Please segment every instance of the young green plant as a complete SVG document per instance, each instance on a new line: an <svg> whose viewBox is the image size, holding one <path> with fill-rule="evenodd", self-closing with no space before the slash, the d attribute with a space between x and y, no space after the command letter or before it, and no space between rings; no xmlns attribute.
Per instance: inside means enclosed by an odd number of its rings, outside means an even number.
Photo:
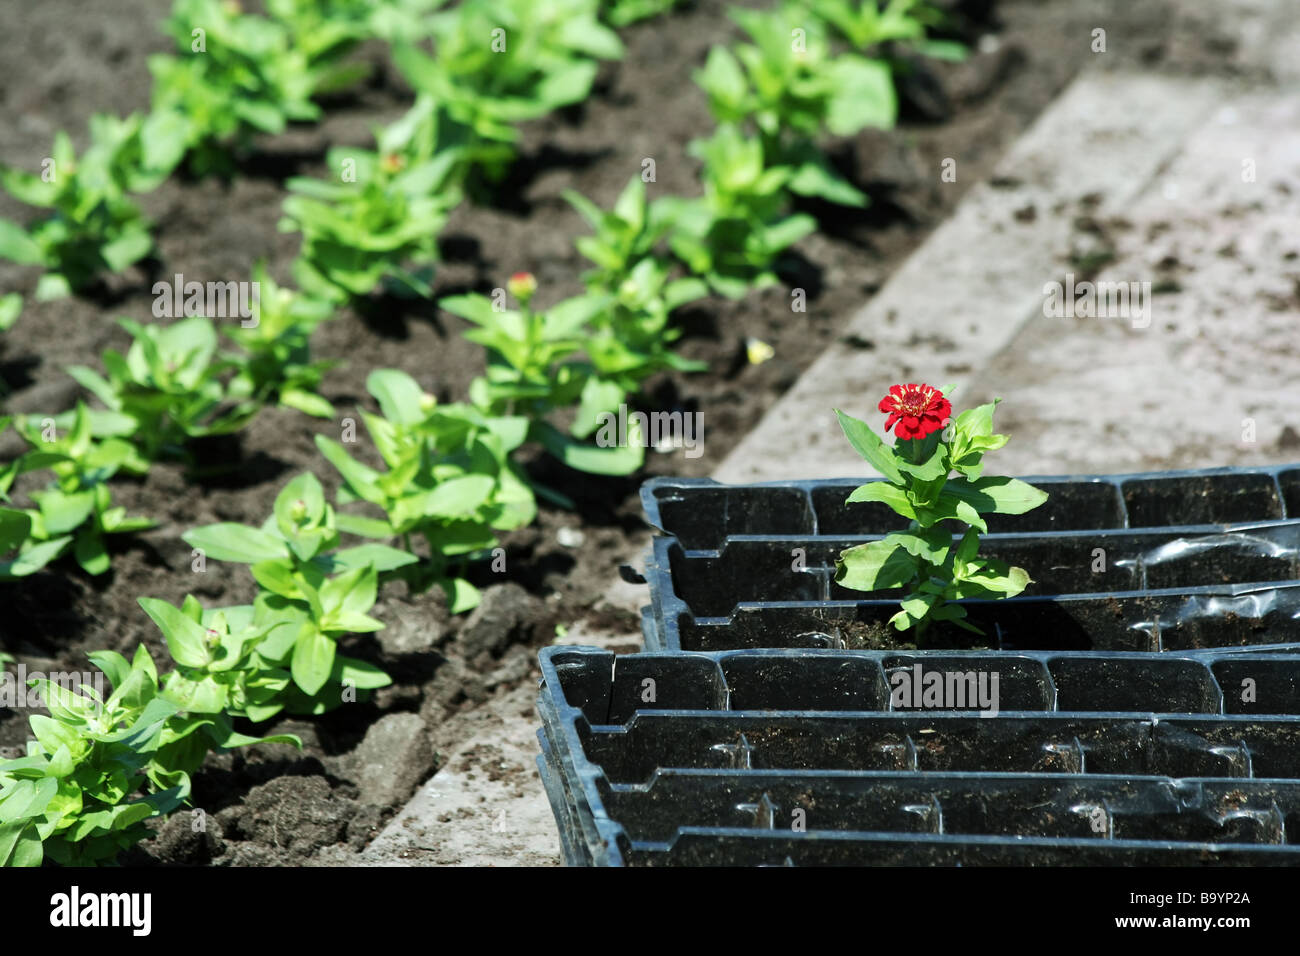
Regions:
<svg viewBox="0 0 1300 956"><path fill-rule="evenodd" d="M793 166L771 163L760 138L745 135L736 125L722 125L711 138L692 142L690 152L702 159L703 196L696 198L667 197L659 201L673 224L668 243L674 254L697 276L703 278L713 290L735 300L745 295L750 288L770 286L778 281L774 268L780 253L815 230L817 222L807 214L787 214L790 184L797 171Z"/></svg>
<svg viewBox="0 0 1300 956"><path fill-rule="evenodd" d="M865 422L835 410L848 442L885 478L859 486L845 502L881 502L910 522L907 529L842 551L837 563L835 582L846 588L865 591L905 589L900 610L889 621L900 631L913 629L920 644L934 622L948 622L980 634L980 630L966 620L967 610L955 601L966 598L1007 598L1019 594L1032 581L1024 569L978 555L980 532L987 532L986 513L1020 514L1040 506L1048 495L1020 479L984 475L983 454L1004 446L1009 436L993 433L993 413L999 400L964 411L954 419L946 391L923 384L893 385L878 407L888 415L885 431L895 427L895 444L888 447ZM954 542L954 529L965 532Z"/></svg>
<svg viewBox="0 0 1300 956"><path fill-rule="evenodd" d="M84 366L69 366L68 373L107 407L92 422L95 436L128 439L148 462L166 457L184 458L186 441L193 438L231 433L243 427L257 412L261 404L250 396L239 401L229 394L222 378L239 363L217 356L218 335L212 320L196 315L166 326L146 325L123 319L119 323L134 339L125 356L110 348L101 355L108 377Z"/></svg>
<svg viewBox="0 0 1300 956"><path fill-rule="evenodd" d="M280 232L302 231L302 251L294 266L294 277L307 295L340 303L355 297L365 297L382 284L400 295L430 296L433 264L438 260L438 237L450 212L460 201L458 181L462 150L438 143L439 129L432 99L421 97L402 120L376 132L377 151L335 147L327 156L327 164L337 177L334 181L300 178L287 181L292 195L284 200Z"/></svg>
<svg viewBox="0 0 1300 956"><path fill-rule="evenodd" d="M301 743L290 735L258 739L233 732L225 715L184 710L191 701L177 700L159 686L158 670L144 646L139 646L131 662L113 650L97 651L88 656L113 687L111 695L101 695L99 682L72 687L49 679L28 681L49 713L28 718L33 735L24 757L0 762L0 866L39 866L46 859L69 867L110 863L119 852L151 835L143 821L178 809L189 799L191 774L198 769L209 751L263 742Z"/></svg>
<svg viewBox="0 0 1300 956"><path fill-rule="evenodd" d="M488 348L487 375L470 383L470 402L489 416L519 416L526 424L525 440L536 441L571 468L595 474L618 475L633 473L644 461L644 449L635 442L605 447L580 440L594 431L599 414L616 408L622 392L618 385L599 378L592 363L581 358L587 346L596 344L591 327L618 317L609 310L614 303L610 296L589 294L568 299L542 311L531 306L537 280L529 273L516 273L506 285L521 307L517 310L505 309L501 296L494 300L478 293L441 299L441 307L474 323L478 327L465 332L465 337ZM554 411L577 405L577 413L568 435L548 419ZM611 368L619 363L618 355L610 351ZM544 494L564 502L561 496L539 489Z"/></svg>
<svg viewBox="0 0 1300 956"><path fill-rule="evenodd" d="M333 407L318 391L323 375L338 363L331 361L311 361L310 338L316 326L334 317L335 310L330 302L310 297L297 290L279 286L272 280L264 265L260 263L253 271L253 284L260 291L255 324L233 323L223 327L224 335L243 349L241 354L228 354L223 357L238 369L227 388L228 397L237 400L251 400L259 404L273 403L322 418L333 418Z"/></svg>
<svg viewBox="0 0 1300 956"><path fill-rule="evenodd" d="M788 5L771 11L730 10L731 17L747 32L753 42L731 48L715 46L696 79L707 95L717 122L756 128L768 164L790 166L789 190L847 206L865 206L865 195L833 171L816 144L822 135L849 136L866 127L892 128L898 112L891 70L885 62L852 53L833 54L824 24L800 5Z"/></svg>
<svg viewBox="0 0 1300 956"><path fill-rule="evenodd" d="M7 499L15 481L25 473L49 468L55 479L47 487L27 493L37 508L9 514L4 523L3 548L12 556L0 565L0 579L25 576L49 563L71 546L79 564L89 574L102 574L110 568L105 535L129 533L150 528L156 523L149 519L128 517L124 508L113 506L108 481L119 472L143 474L149 466L132 444L119 438L96 439L93 435L97 415L79 402L74 411L56 417L20 416L14 422L16 432L31 446L29 451L0 469L0 497Z"/></svg>
<svg viewBox="0 0 1300 956"><path fill-rule="evenodd" d="M436 584L445 590L453 613L471 609L479 602L479 591L464 577L463 564L486 555L498 544L494 532L528 525L537 514L533 493L509 455L524 441L530 423L518 415L492 415L467 404L440 404L403 371L375 370L367 379L367 388L378 401L382 415L361 413L387 471L381 471L357 461L339 441L317 435L316 445L344 479L339 503L365 502L382 512L383 518L356 514L339 514L338 528L365 537L383 540L397 538L411 551L417 538L423 538L428 552L420 564L401 572L418 591Z"/></svg>
<svg viewBox="0 0 1300 956"><path fill-rule="evenodd" d="M248 716L264 720L283 706L294 712L322 713L342 703L347 689L367 690L388 685L391 679L370 664L337 653L337 641L345 635L378 631L384 624L367 614L376 602L379 575L415 563L414 555L377 543L339 549L339 526L318 479L308 472L291 480L277 496L271 517L259 528L235 523L212 524L188 531L182 538L209 559L249 564L260 589L251 614L227 615L222 623L192 621L197 604L181 608L189 623L154 602L145 607L170 640L178 634L193 643L199 627L207 629L225 654L218 660L199 648L178 661L191 672L185 679L204 684L210 707L223 692ZM227 679L218 677L220 661L236 661L231 667L249 670L237 664L242 649L252 640L258 658L250 667L259 674L269 667L288 671L293 683L275 698L233 693Z"/></svg>
<svg viewBox="0 0 1300 956"><path fill-rule="evenodd" d="M624 49L617 35L599 21L599 0L466 0L455 9L431 17L434 57L430 57L408 40L394 45L394 61L409 83L420 93L430 94L455 130L454 139L464 147L469 169L483 171L489 180L498 179L512 161L519 136L516 125L585 99L590 91L601 59L621 59Z"/></svg>
<svg viewBox="0 0 1300 956"><path fill-rule="evenodd" d="M151 224L127 193L152 188L166 175L167 170L150 170L142 157L140 116L136 115L124 119L98 114L90 120L90 146L78 160L68 134L59 131L39 174L0 164L0 187L20 202L50 211L25 226L0 218L0 257L24 265L41 266L44 270L34 295L38 301L52 300L86 289L105 272L120 273L152 252Z"/></svg>

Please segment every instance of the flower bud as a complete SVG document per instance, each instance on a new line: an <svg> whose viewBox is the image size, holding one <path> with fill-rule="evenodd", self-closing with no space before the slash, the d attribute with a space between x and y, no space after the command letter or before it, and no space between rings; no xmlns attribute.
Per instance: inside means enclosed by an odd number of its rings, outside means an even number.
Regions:
<svg viewBox="0 0 1300 956"><path fill-rule="evenodd" d="M401 171L405 165L405 160L400 155L390 153L382 156L379 163L381 170L386 173L391 175Z"/></svg>
<svg viewBox="0 0 1300 956"><path fill-rule="evenodd" d="M435 396L428 392L423 392L420 397L419 402L420 409L423 413L427 414L433 411L437 404Z"/></svg>
<svg viewBox="0 0 1300 956"><path fill-rule="evenodd" d="M221 638L220 632L214 628L206 628L206 639L209 646L216 646L219 642Z"/></svg>
<svg viewBox="0 0 1300 956"><path fill-rule="evenodd" d="M516 272L509 279L507 283L507 289L509 293L522 303L527 304L537 289L537 280L531 272Z"/></svg>
<svg viewBox="0 0 1300 956"><path fill-rule="evenodd" d="M301 499L297 499L291 504L290 515L292 520L297 523L301 523L307 516L307 504Z"/></svg>

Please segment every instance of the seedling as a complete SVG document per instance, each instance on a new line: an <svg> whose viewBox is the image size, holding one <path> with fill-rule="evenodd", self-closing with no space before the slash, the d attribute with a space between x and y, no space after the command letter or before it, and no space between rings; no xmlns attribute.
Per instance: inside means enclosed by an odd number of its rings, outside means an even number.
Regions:
<svg viewBox="0 0 1300 956"><path fill-rule="evenodd" d="M25 228L11 221L0 218L0 257L22 264L40 266L45 270L38 284L35 297L41 302L84 290L104 272L120 273L152 252L151 226L127 191L151 188L167 173L146 171L141 155L140 118L134 115L124 120L97 114L90 121L91 144L78 161L67 133L59 132L39 175L0 164L0 186L18 201L51 211Z"/></svg>
<svg viewBox="0 0 1300 956"><path fill-rule="evenodd" d="M155 526L150 519L128 517L124 508L113 506L107 481L120 471L143 474L148 466L131 443L114 437L98 441L93 437L96 415L79 402L75 410L53 419L22 415L15 420L15 429L33 448L0 470L0 495L7 497L15 479L23 473L48 468L56 479L49 487L29 493L38 507L21 512L27 519L26 528L12 515L5 524L5 551L15 555L2 565L4 576L24 577L58 557L71 544L78 563L89 574L102 574L110 568L104 535L130 533Z"/></svg>
<svg viewBox="0 0 1300 956"><path fill-rule="evenodd" d="M273 402L322 418L333 418L333 407L318 392L323 375L338 363L330 361L311 361L309 338L317 326L333 317L334 309L331 303L309 297L297 290L278 286L270 277L263 264L254 269L253 280L260 293L256 324L241 323L224 326L224 334L242 348L245 354L224 356L239 369L226 388L230 398L265 404Z"/></svg>
<svg viewBox="0 0 1300 956"><path fill-rule="evenodd" d="M573 190L567 190L563 195L595 231L594 235L580 237L574 241L576 249L597 267L583 274L583 279L589 290L610 293L616 291L638 263L654 253L656 247L674 226L662 203L649 204L645 184L639 176L634 176L620 194L611 211L605 211L590 200Z"/></svg>
<svg viewBox="0 0 1300 956"><path fill-rule="evenodd" d="M106 406L110 414L101 414L93 421L95 436L129 439L147 462L166 457L184 457L186 441L192 438L231 433L243 427L256 413L260 404L250 398L232 403L221 379L236 364L217 357L218 336L211 319L197 316L183 319L168 326L144 325L124 319L118 323L135 338L125 356L110 348L102 356L107 378L84 366L71 366L67 372Z"/></svg>
<svg viewBox="0 0 1300 956"><path fill-rule="evenodd" d="M178 809L190 796L190 774L197 770L208 750L264 742L229 731L229 720L183 714L178 704L159 691L157 670L145 647L139 646L131 663L114 651L98 651L88 656L114 687L106 700L89 684L74 690L47 679L28 682L38 691L50 716L34 715L28 720L34 736L22 758L0 762L0 866L39 866L46 858L65 866L84 866L110 862L118 853L151 834L142 821ZM280 736L264 740L300 744L293 736Z"/></svg>
<svg viewBox="0 0 1300 956"><path fill-rule="evenodd" d="M611 25L621 28L640 21L668 13L680 5L683 0L609 0L605 4L604 17Z"/></svg>
<svg viewBox="0 0 1300 956"><path fill-rule="evenodd" d="M521 307L518 311L496 307L490 298L475 294L441 299L440 306L478 325L464 336L487 347L489 353L487 375L470 384L470 401L489 416L517 417L526 424L526 432L515 445L526 439L538 442L568 466L591 473L615 475L632 473L643 463L644 451L636 442L602 448L576 439L592 432L596 415L616 407L621 394L597 381L593 365L580 359L585 346L595 343L590 327L603 322L607 333L617 319L609 296L585 295L565 300L545 310L534 309L531 303L536 284L531 274L519 273L509 285ZM577 404L580 408L569 436L547 420L551 412ZM612 368L618 362L616 342L605 352ZM538 491L566 504L567 499L539 487Z"/></svg>
<svg viewBox="0 0 1300 956"><path fill-rule="evenodd" d="M665 213L674 223L669 246L694 274L705 279L714 290L731 298L740 298L752 287L766 287L778 281L773 268L779 253L816 229L815 219L805 214L786 215L787 190L797 170L789 166L767 165L761 140L744 136L736 126L724 125L710 139L692 142L691 153L703 160L704 195L696 199L664 198Z"/></svg>
<svg viewBox="0 0 1300 956"><path fill-rule="evenodd" d="M213 173L229 174L233 170L232 153L247 151L256 133L278 134L292 121L316 121L321 113L311 96L357 79L357 69L334 62L340 37L333 32L295 39L284 24L242 11L238 5L218 0L176 0L164 29L177 45L178 55L154 55L148 61L154 79L152 113L142 133L146 158L154 165L174 164L188 152L191 173L201 176Z"/></svg>
<svg viewBox="0 0 1300 956"><path fill-rule="evenodd" d="M532 491L508 456L526 439L528 419L517 415L489 415L467 404L440 404L409 376L397 370L377 370L368 377L367 388L378 401L383 416L361 413L387 471L379 471L356 461L339 442L317 435L317 446L344 478L339 504L363 501L381 510L385 518L340 514L338 528L366 537L380 539L400 538L411 551L414 538L423 538L428 552L421 564L403 573L417 590L436 584L446 591L452 612L467 610L478 604L479 592L463 575L460 565L487 554L497 543L494 532L528 525L537 513Z"/></svg>
<svg viewBox="0 0 1300 956"><path fill-rule="evenodd" d="M681 329L669 325L671 311L708 294L708 286L701 279L689 278L670 281L668 264L653 258L644 258L620 282L615 293L602 296L602 305L590 322L591 332L583 345L595 372L585 385L570 434L584 439L598 428L600 414L616 409L627 397L638 393L645 379L660 371L694 372L707 371L707 363L686 359L668 347L681 336Z"/></svg>
<svg viewBox="0 0 1300 956"><path fill-rule="evenodd" d="M894 385L878 407L888 415L885 430L895 429L895 444L889 448L864 422L835 410L846 437L863 458L884 476L884 480L868 482L851 493L845 503L882 502L911 523L906 530L843 551L837 563L836 580L843 587L865 591L906 588L899 612L890 619L897 630L915 629L919 643L934 622L947 621L976 633L983 633L966 620L966 608L952 602L965 598L1003 598L1017 596L1032 580L1024 569L978 556L979 534L988 530L983 513L1021 514L1040 506L1048 496L1022 480L984 475L983 455L1006 444L1009 436L992 433L992 420L997 401L964 411L952 420L950 402L943 391L924 384ZM954 547L953 524L966 530Z"/></svg>
<svg viewBox="0 0 1300 956"><path fill-rule="evenodd" d="M341 703L347 686L362 691L389 684L389 678L371 665L337 654L336 643L343 635L378 631L384 625L367 614L377 598L378 575L414 564L415 556L384 545L372 544L338 550L339 526L318 480L308 472L290 481L276 498L273 513L260 529L229 522L192 529L182 538L210 559L248 564L261 589L251 614L226 612L224 620L193 618L197 605L188 603L182 610L194 627L152 602L145 607L164 632L193 647L177 659L188 671L187 681L201 686L205 706L218 709L230 702L253 719L265 719L284 706L295 712L321 713ZM274 686L278 675L267 673L267 668L288 670L298 693ZM215 631L214 644L200 649L194 644L199 626ZM258 657L240 665L246 644ZM241 672L226 678L216 676L231 668ZM249 673L254 674L255 693L246 681ZM243 681L237 694L230 682Z"/></svg>
<svg viewBox="0 0 1300 956"><path fill-rule="evenodd" d="M854 48L864 52L882 44L891 43L913 50L921 55L950 60L962 60L966 54L966 48L958 43L927 38L927 31L943 24L945 18L941 10L926 0L890 0L883 8L878 0L809 0L810 11L828 24Z"/></svg>
<svg viewBox="0 0 1300 956"><path fill-rule="evenodd" d="M451 209L459 202L460 194L456 184L462 152L455 148L440 148L432 101L422 97L402 121L376 133L378 150L332 149L326 161L339 180L290 179L287 186L296 194L285 199L279 230L303 232L303 250L294 267L296 280L308 295L336 302L368 295L383 282L398 294L430 296L432 268L438 257L437 238Z"/></svg>
<svg viewBox="0 0 1300 956"><path fill-rule="evenodd" d="M767 163L792 167L789 190L848 206L865 206L867 197L832 170L817 147L816 140L823 135L849 136L868 126L891 129L897 116L897 100L888 64L852 53L832 54L823 24L802 9L790 8L768 12L732 10L731 15L754 41L734 48L713 47L704 68L695 77L709 97L711 108L718 122L754 126L761 139Z"/></svg>
<svg viewBox="0 0 1300 956"><path fill-rule="evenodd" d="M599 0L554 0L519 3L512 0L467 0L455 9L431 18L434 54L431 58L407 41L394 46L394 60L414 89L431 96L460 131L458 138L466 146L469 167L484 170L491 180L499 177L513 158L518 135L514 125L587 98L597 71L597 59L620 59L624 50L616 34L598 21Z"/></svg>

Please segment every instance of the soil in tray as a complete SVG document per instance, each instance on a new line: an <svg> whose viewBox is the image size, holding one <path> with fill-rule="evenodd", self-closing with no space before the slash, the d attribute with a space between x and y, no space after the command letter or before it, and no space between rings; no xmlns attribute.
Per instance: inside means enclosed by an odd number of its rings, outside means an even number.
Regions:
<svg viewBox="0 0 1300 956"><path fill-rule="evenodd" d="M585 478L543 461L534 474L578 502L575 513L544 508L537 525L506 536L511 585L488 585L483 610L468 619L449 620L438 596L385 591L374 612L388 630L344 643L345 652L377 663L396 679L371 701L318 719L281 721L264 730L302 735L303 752L269 746L217 758L194 779L196 806L206 810L206 833L179 815L132 859L164 862L293 863L359 847L438 765L422 728L532 676L534 648L552 639L556 623L630 632L637 624L595 606L619 567L640 549L628 539L642 526L635 491L643 475L620 480ZM1143 56L1159 59L1168 40L1163 9L1132 11L1124 0L1003 3L954 2L969 42L995 35L964 64L935 64L906 85L902 121L894 132L871 131L835 149L835 161L874 197L867 213L832 213L783 268L787 283L808 290L808 313L791 314L785 286L732 302L709 300L685 313L682 352L709 363L708 373L652 383L651 398L666 408L708 408L708 440L703 458L652 455L646 473L707 474L836 334L838 330L1080 68L1095 59L1079 38L1102 16L1116 29L1144 35ZM684 77L702 64L710 45L734 35L722 3L703 3L624 31L627 59L604 67L590 101L524 128L521 159L492 205L465 205L444 232L436 295L494 287L516 269L537 273L542 305L577 292L586 263L571 246L586 227L560 196L570 187L607 206L647 155L657 158L657 194L695 194L699 184L685 145L711 128L703 95ZM265 258L275 279L285 282L300 239L275 231L287 176L322 176L328 144L368 144L372 127L399 117L411 99L378 46L363 52L381 65L373 83L327 104L325 122L263 140L232 182L174 179L140 201L157 226L158 261L107 282L91 296L36 304L34 271L0 262L0 288L24 292L24 314L0 342L0 381L6 412L51 412L71 407L80 391L62 369L129 343L116 318L152 322L152 281L178 273L199 281L245 278L255 259ZM167 659L159 636L135 602L146 595L178 603L191 591L208 606L248 602L255 589L245 567L209 562L205 573L192 574L184 530L217 520L261 524L284 480L312 469L333 494L339 482L312 444L315 433L335 434L336 426L290 411L266 410L239 436L209 448L206 464L220 466L203 483L188 483L177 465L156 466L144 480L114 482L115 503L158 520L159 528L116 545L111 574L90 579L69 564L6 587L0 646L33 667L82 668L89 650L147 645L159 661ZM51 0L2 15L0 58L8 67L0 105L0 157L12 165L36 169L59 128L84 148L87 119L96 110L125 115L149 105L148 55L168 48L154 24L167 14L169 0L126 0L88 10L71 0ZM403 368L441 398L459 398L483 367L483 351L459 336L466 323L437 309L377 300L322 327L313 343L319 357L344 360L321 389L341 415L371 404L363 383L373 367ZM0 747L19 747L27 735L26 715L0 711ZM750 335L771 343L777 357L757 367L742 360ZM941 184L935 171L944 156L962 157L959 183ZM368 777L366 754L393 753L387 778ZM0 196L0 216L26 221L31 211ZM561 526L582 531L581 547L561 547L555 537ZM0 459L21 451L11 435L0 440ZM1116 51L1106 65L1138 56Z"/></svg>
<svg viewBox="0 0 1300 956"><path fill-rule="evenodd" d="M933 626L922 636L918 636L914 630L899 631L884 622L850 620L838 623L838 631L845 648L857 650L967 649L971 650L988 649L992 646L988 637L941 624Z"/></svg>

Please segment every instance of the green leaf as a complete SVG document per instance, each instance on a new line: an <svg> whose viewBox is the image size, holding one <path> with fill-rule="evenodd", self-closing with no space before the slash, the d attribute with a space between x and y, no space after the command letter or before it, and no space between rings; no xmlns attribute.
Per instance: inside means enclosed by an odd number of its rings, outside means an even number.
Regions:
<svg viewBox="0 0 1300 956"><path fill-rule="evenodd" d="M952 534L941 526L891 534L884 538L886 542L893 542L913 556L920 558L932 565L942 565L946 559L952 544Z"/></svg>
<svg viewBox="0 0 1300 956"><path fill-rule="evenodd" d="M311 526L319 523L325 513L326 505L323 489L317 476L305 471L287 483L277 495L273 507L278 529L286 536L292 536L301 524ZM300 507L302 514L295 516L295 511Z"/></svg>
<svg viewBox="0 0 1300 956"><path fill-rule="evenodd" d="M289 547L283 539L264 531L237 523L218 523L190 530L181 536L192 548L198 548L214 560L251 564L269 560L281 560L289 558Z"/></svg>
<svg viewBox="0 0 1300 956"><path fill-rule="evenodd" d="M326 580L320 589L321 604L329 611L340 610L357 614L361 614L367 611L374 605L377 595L377 572L369 565L365 565Z"/></svg>
<svg viewBox="0 0 1300 956"><path fill-rule="evenodd" d="M206 629L179 609L162 600L150 598L139 598L138 602L162 632L172 656L182 666L204 669L211 660L207 639Z"/></svg>
<svg viewBox="0 0 1300 956"><path fill-rule="evenodd" d="M887 505L904 518L914 519L916 514L905 490L884 480L869 482L858 487L847 497L845 504L861 502L879 502Z"/></svg>
<svg viewBox="0 0 1300 956"><path fill-rule="evenodd" d="M917 571L916 560L896 542L887 538L853 547L842 551L837 562L835 581L842 586L854 590L871 591L900 587L915 579Z"/></svg>
<svg viewBox="0 0 1300 956"><path fill-rule="evenodd" d="M4 553L18 547L25 541L31 530L31 517L26 513L16 509L0 508L0 553Z"/></svg>
<svg viewBox="0 0 1300 956"><path fill-rule="evenodd" d="M310 622L304 622L295 641L291 663L291 671L294 681L300 689L309 695L315 695L324 685L332 672L337 644Z"/></svg>
<svg viewBox="0 0 1300 956"><path fill-rule="evenodd" d="M884 445L883 441L869 428L866 423L835 409L835 413L844 432L850 443L861 456L887 479L897 485L904 485L905 481L897 465L893 450Z"/></svg>
<svg viewBox="0 0 1300 956"><path fill-rule="evenodd" d="M385 502L385 496L378 486L380 473L354 460L340 443L321 435L316 435L315 442L322 454L339 472L346 482L350 491L361 499L382 506Z"/></svg>
<svg viewBox="0 0 1300 956"><path fill-rule="evenodd" d="M614 445L606 447L581 443L564 434L545 422L536 422L534 435L548 451L569 467L592 474L611 475L626 475L637 471L644 462L644 448L638 443L630 442L624 445Z"/></svg>
<svg viewBox="0 0 1300 956"><path fill-rule="evenodd" d="M44 257L40 248L28 235L22 227L9 220L0 218L0 257L22 265L38 265L44 263Z"/></svg>
<svg viewBox="0 0 1300 956"><path fill-rule="evenodd" d="M964 534L956 552L956 562L965 563L970 562L976 555L979 544L979 534L974 528L969 528Z"/></svg>
<svg viewBox="0 0 1300 956"><path fill-rule="evenodd" d="M378 400L384 417L395 424L408 425L417 424L427 416L421 408L422 390L412 377L397 369L377 369L370 373L366 381L367 390Z"/></svg>
<svg viewBox="0 0 1300 956"><path fill-rule="evenodd" d="M104 673L114 690L120 688L128 678L131 672L130 663L120 653L110 650L93 651L87 655L91 662Z"/></svg>
<svg viewBox="0 0 1300 956"><path fill-rule="evenodd" d="M249 569L255 581L266 591L290 599L296 599L300 595L291 565L282 559L254 563Z"/></svg>
<svg viewBox="0 0 1300 956"><path fill-rule="evenodd" d="M899 469L909 474L919 482L930 482L948 475L948 469L945 464L946 450L943 446L938 444L926 460L917 464L913 464L901 459L897 462Z"/></svg>
<svg viewBox="0 0 1300 956"><path fill-rule="evenodd" d="M982 532L987 532L987 524L973 505L945 491L932 506L918 508L918 520L923 527L929 527L942 520L959 520Z"/></svg>
<svg viewBox="0 0 1300 956"><path fill-rule="evenodd" d="M364 690L381 688L392 684L392 678L374 665L368 662L344 656L339 654L336 658L332 677L341 684L350 684L356 688Z"/></svg>
<svg viewBox="0 0 1300 956"><path fill-rule="evenodd" d="M296 388L282 388L279 393L278 399L280 405L295 409L309 415L320 418L329 419L333 418L334 412L333 406L324 398L316 393Z"/></svg>
<svg viewBox="0 0 1300 956"><path fill-rule="evenodd" d="M105 547L102 535L92 527L85 527L76 535L74 545L74 555L78 563L88 574L97 575L106 573L110 567L110 558Z"/></svg>
<svg viewBox="0 0 1300 956"><path fill-rule="evenodd" d="M168 698L183 710L198 714L218 714L224 711L228 702L228 694L226 688L211 676L205 676L193 681L176 672L168 676L165 692Z"/></svg>
<svg viewBox="0 0 1300 956"><path fill-rule="evenodd" d="M972 591L971 585L984 591L996 593L1008 598L1020 594L1032 580L1023 568L1007 566L1004 562L990 560L983 562L984 566L975 572L964 575L958 583L958 591L963 597L984 596L978 591Z"/></svg>
<svg viewBox="0 0 1300 956"><path fill-rule="evenodd" d="M113 272L121 272L148 254L153 246L153 239L147 231L126 233L101 247L100 253L106 263Z"/></svg>
<svg viewBox="0 0 1300 956"><path fill-rule="evenodd" d="M479 605L481 598L481 592L466 580L458 578L442 580L439 584L447 595L449 608L452 614L459 614L471 610Z"/></svg>
<svg viewBox="0 0 1300 956"><path fill-rule="evenodd" d="M789 190L798 195L821 198L841 206L861 208L868 206L868 199L866 194L854 187L843 178L833 172L824 161L810 161L802 164L789 183Z"/></svg>
<svg viewBox="0 0 1300 956"><path fill-rule="evenodd" d="M55 272L46 272L39 279L34 296L37 302L44 302L53 301L67 297L72 294L73 288L68 279L62 274Z"/></svg>
<svg viewBox="0 0 1300 956"><path fill-rule="evenodd" d="M0 331L9 331L20 316L22 309L22 297L20 293L13 292L0 297Z"/></svg>
<svg viewBox="0 0 1300 956"><path fill-rule="evenodd" d="M1048 497L1046 493L1023 481L1014 478L990 476L973 481L962 478L952 478L944 487L944 496L951 495L968 504L980 513L993 512L1005 514L1019 514L1027 512L1044 503Z"/></svg>
<svg viewBox="0 0 1300 956"><path fill-rule="evenodd" d="M357 515L340 513L336 515L336 526L339 531L364 537L380 539L392 538L395 534L391 522L386 520ZM340 557L342 552L334 556Z"/></svg>
<svg viewBox="0 0 1300 956"><path fill-rule="evenodd" d="M89 748L89 741L85 741L74 728L65 725L51 718L40 715L32 715L29 719L29 726L36 739L47 754L53 755L62 747L66 747L71 755L83 756Z"/></svg>
<svg viewBox="0 0 1300 956"><path fill-rule="evenodd" d="M996 398L993 402L974 407L961 412L953 421L953 430L955 434L967 437L987 437L992 435L994 411L1001 400Z"/></svg>
<svg viewBox="0 0 1300 956"><path fill-rule="evenodd" d="M39 503L46 534L62 534L74 531L89 519L94 509L95 492L91 489L66 494L55 487L41 494Z"/></svg>
<svg viewBox="0 0 1300 956"><path fill-rule="evenodd" d="M366 544L338 551L330 556L336 570L349 570L372 565L376 571L382 573L417 563L419 559L411 553L381 544Z"/></svg>
<svg viewBox="0 0 1300 956"><path fill-rule="evenodd" d="M470 474L441 482L425 499L424 508L426 514L444 518L466 517L472 515L490 496L496 484L495 478L485 475Z"/></svg>

